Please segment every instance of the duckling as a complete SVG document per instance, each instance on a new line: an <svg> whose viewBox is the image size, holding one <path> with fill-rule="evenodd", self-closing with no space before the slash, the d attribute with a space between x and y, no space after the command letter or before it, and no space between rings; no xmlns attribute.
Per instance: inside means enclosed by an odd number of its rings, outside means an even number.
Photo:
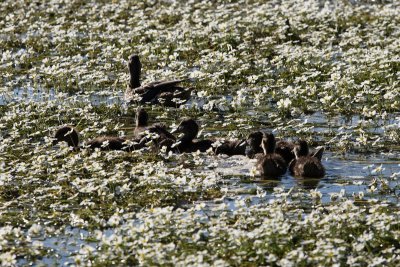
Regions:
<svg viewBox="0 0 400 267"><path fill-rule="evenodd" d="M129 151L137 149L134 145L128 145L127 143L127 139L118 137L106 136L101 136L103 137L98 137L87 142L86 145L93 149L98 148L102 150L120 150Z"/></svg>
<svg viewBox="0 0 400 267"><path fill-rule="evenodd" d="M229 156L238 155L246 155L246 150L247 144L246 140L234 140L232 141L225 141L214 148L214 152L216 155L221 154L225 154Z"/></svg>
<svg viewBox="0 0 400 267"><path fill-rule="evenodd" d="M254 158L258 153L262 153L263 151L261 147L262 140L264 135L260 132L252 132L248 137L247 142L248 144L246 148L246 155L250 158ZM285 160L288 165L295 157L293 150L293 149L295 145L291 142L286 141L282 140L280 140L276 142L275 154L276 153L282 156Z"/></svg>
<svg viewBox="0 0 400 267"><path fill-rule="evenodd" d="M145 146L148 142L153 141L153 144L156 149L159 149L165 146L167 147L167 151L170 151L172 146L176 141L176 139L174 135L169 132L164 124L155 124L150 127L148 127L146 132L145 133L144 131L139 143L141 147Z"/></svg>
<svg viewBox="0 0 400 267"><path fill-rule="evenodd" d="M129 145L125 143L127 140L123 138L115 137L104 136L102 137L98 137L88 142L87 141L87 146L91 148L99 148L102 150L122 150L129 151L137 149L136 145ZM59 142L65 141L69 146L73 147L78 150L81 148L80 144L79 133L74 127L70 126L63 126L56 131L53 143L53 146Z"/></svg>
<svg viewBox="0 0 400 267"><path fill-rule="evenodd" d="M210 140L194 140L199 132L199 127L196 121L192 119L184 119L179 125L176 131L183 134L183 136L179 138L175 144L174 150L179 153L188 152L188 153L197 151L204 152L211 148L214 141Z"/></svg>
<svg viewBox="0 0 400 267"><path fill-rule="evenodd" d="M276 144L275 138L273 134L269 133L270 134L266 134L262 141L262 146L264 153L264 155L258 158L256 166L262 176L272 177L276 177L285 174L287 169L287 164L283 157L275 152Z"/></svg>
<svg viewBox="0 0 400 267"><path fill-rule="evenodd" d="M289 169L292 175L296 176L312 178L320 178L324 177L325 173L325 169L321 162L322 156L324 151L324 147L319 147L314 154L310 155L309 152L309 148L307 142L303 140L299 141L299 146L294 148L295 159L293 159L289 165Z"/></svg>
<svg viewBox="0 0 400 267"><path fill-rule="evenodd" d="M137 140L140 140L138 147L143 148L149 142L153 140L156 147L161 148L162 146L166 146L168 151L171 146L176 140L175 136L168 132L165 125L161 124L155 124L151 126L148 125L148 113L143 108L139 107L137 109L135 121L136 126L134 131L134 135Z"/></svg>
<svg viewBox="0 0 400 267"><path fill-rule="evenodd" d="M53 144L54 145L58 144L60 142L67 142L68 146L76 148L80 147L79 146L79 134L77 130L72 126L64 126L59 128L56 132L54 137Z"/></svg>
<svg viewBox="0 0 400 267"><path fill-rule="evenodd" d="M140 82L141 68L141 63L138 55L131 55L128 63L128 67L130 74L130 81L127 89L125 92L125 99L131 100L135 95L139 95L141 98L139 102L141 103L162 104L166 106L175 107L180 104L184 103L190 98L190 94L191 88L184 88L177 85L185 80L159 81L155 82L142 86ZM174 102L173 99L178 99L179 104Z"/></svg>
<svg viewBox="0 0 400 267"><path fill-rule="evenodd" d="M259 131L251 133L250 133L247 138L247 145L245 151L245 155L250 158L252 158L256 157L256 153L257 154L263 153L263 148L262 150L261 145L263 137L263 133Z"/></svg>
<svg viewBox="0 0 400 267"><path fill-rule="evenodd" d="M295 157L293 150L295 146L295 144L294 143L282 140L280 140L276 143L276 147L275 152L276 153L282 156L285 160L288 165Z"/></svg>

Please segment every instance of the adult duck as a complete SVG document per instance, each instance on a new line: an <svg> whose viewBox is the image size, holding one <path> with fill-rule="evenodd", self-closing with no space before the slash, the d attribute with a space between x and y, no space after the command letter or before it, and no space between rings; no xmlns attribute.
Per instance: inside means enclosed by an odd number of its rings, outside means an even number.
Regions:
<svg viewBox="0 0 400 267"><path fill-rule="evenodd" d="M324 151L324 147L321 147L312 154L309 153L308 143L303 140L299 140L299 146L294 148L295 159L292 160L289 166L289 169L292 175L301 177L314 178L320 178L324 177L325 173L325 169L321 162L323 153Z"/></svg>
<svg viewBox="0 0 400 267"><path fill-rule="evenodd" d="M197 136L199 131L199 127L196 121L192 119L184 119L179 125L175 132L183 134L180 138L179 137L173 147L175 152L180 153L187 152L187 153L199 151L204 152L211 148L214 141L210 140L194 140Z"/></svg>
<svg viewBox="0 0 400 267"><path fill-rule="evenodd" d="M179 106L181 104L186 102L190 97L191 92L191 88L185 88L178 85L184 80L158 81L150 83L146 85L141 85L140 81L141 71L142 66L138 55L135 54L130 56L128 63L128 67L130 75L130 81L127 89L125 92L125 100L132 101L138 99L139 103L161 104L166 106L173 107Z"/></svg>
<svg viewBox="0 0 400 267"><path fill-rule="evenodd" d="M270 134L266 134L262 141L262 147L265 154L258 158L256 167L262 176L269 177L277 177L282 175L286 173L287 169L287 164L283 157L275 152L276 142L275 138L273 134L269 133Z"/></svg>

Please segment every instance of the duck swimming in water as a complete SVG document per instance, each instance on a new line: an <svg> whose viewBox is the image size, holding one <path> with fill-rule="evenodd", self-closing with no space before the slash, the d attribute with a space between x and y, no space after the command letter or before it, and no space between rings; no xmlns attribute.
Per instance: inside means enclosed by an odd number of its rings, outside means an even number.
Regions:
<svg viewBox="0 0 400 267"><path fill-rule="evenodd" d="M239 140L225 141L213 148L215 155L224 154L229 156L238 155L246 155L246 150L247 144L246 139L242 140Z"/></svg>
<svg viewBox="0 0 400 267"><path fill-rule="evenodd" d="M148 142L153 141L156 148L160 148L165 145L169 151L173 143L175 143L176 139L174 135L173 135L167 130L165 125L161 124L154 124L149 127L148 120L148 113L142 108L138 106L136 113L134 135L135 139L139 140L140 148L144 147Z"/></svg>
<svg viewBox="0 0 400 267"><path fill-rule="evenodd" d="M86 146L90 148L98 148L102 150L120 150L129 151L133 150L138 149L138 144L128 144L127 139L118 137L102 136L103 137L98 137L87 142ZM81 148L80 144L79 135L78 131L72 126L63 126L56 131L53 143L55 145L60 142L67 142L68 145L77 149Z"/></svg>
<svg viewBox="0 0 400 267"><path fill-rule="evenodd" d="M314 152L314 154L309 154L309 148L307 142L303 140L299 141L299 146L294 148L295 159L293 159L289 165L289 169L291 173L295 176L311 178L321 178L325 176L325 169L321 162L323 153L324 151L324 147L321 147Z"/></svg>
<svg viewBox="0 0 400 267"><path fill-rule="evenodd" d="M263 135L262 132L257 131L259 132L254 132L249 135L247 141L246 154L249 158L253 158L256 157L256 154L263 153L262 144ZM295 146L292 142L284 141L285 140L280 140L276 142L275 149L275 153L276 153L282 156L285 160L288 165L295 157L293 150Z"/></svg>
<svg viewBox="0 0 400 267"><path fill-rule="evenodd" d="M137 101L140 103L161 104L165 106L174 107L178 106L186 102L190 97L191 92L192 88L186 88L178 86L178 84L185 80L159 81L150 83L146 85L141 85L140 81L141 71L141 63L138 55L133 54L135 55L131 55L128 63L128 67L130 74L130 81L127 89L125 92L125 100L131 101L137 97L141 98Z"/></svg>
<svg viewBox="0 0 400 267"><path fill-rule="evenodd" d="M283 157L275 152L276 142L275 138L273 134L269 133L270 134L266 134L262 141L262 147L265 155L260 156L257 161L256 167L262 176L271 177L277 177L282 175L286 173L287 169L287 164Z"/></svg>
<svg viewBox="0 0 400 267"><path fill-rule="evenodd" d="M79 134L77 130L72 126L64 126L59 128L56 132L54 137L53 144L54 145L58 144L60 142L65 142L71 147L78 148L79 146Z"/></svg>
<svg viewBox="0 0 400 267"><path fill-rule="evenodd" d="M192 119L184 119L179 125L176 132L184 134L176 140L178 141L174 145L174 152L180 153L187 152L187 153L199 151L204 152L211 148L214 141L210 140L195 140L199 131L199 127L196 121Z"/></svg>
<svg viewBox="0 0 400 267"><path fill-rule="evenodd" d="M147 129L148 127L148 113L143 108L139 107L138 107L136 111L135 119L135 123L134 136L136 138L140 137Z"/></svg>
<svg viewBox="0 0 400 267"><path fill-rule="evenodd" d="M245 152L245 155L250 158L252 158L256 157L257 154L263 153L263 150L261 146L262 141L263 137L263 133L259 131L251 133L250 133L247 138L247 144Z"/></svg>

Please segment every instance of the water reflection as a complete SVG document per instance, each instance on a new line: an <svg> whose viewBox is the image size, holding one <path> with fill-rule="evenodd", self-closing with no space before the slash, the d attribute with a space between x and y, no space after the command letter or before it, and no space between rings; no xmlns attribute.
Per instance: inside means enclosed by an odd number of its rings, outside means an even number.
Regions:
<svg viewBox="0 0 400 267"><path fill-rule="evenodd" d="M328 151L323 158L323 163L327 171L326 176L321 179L317 179L293 177L288 172L279 179L267 180L259 176L251 176L254 171L255 161L241 156L236 156L229 158L218 158L218 167L214 170L224 178L224 182L229 190L233 192L239 190L247 192L248 196L255 196L257 188L261 188L267 192L272 193L274 188L278 186L283 188L287 191L291 188L298 188L307 190L316 189L321 192L322 196L321 202L326 203L331 202L331 194L338 193L344 190L347 196L351 198L352 194L357 194L364 191L366 198L375 197L378 192L372 192L368 195L369 185L376 179L383 179L388 181L390 188L398 188L398 182L395 176L399 171L399 162L398 157L394 159L392 153L389 158L383 154L377 154L366 156L359 156L355 154L351 154L346 157L338 157ZM390 196L386 195L389 199L396 200ZM267 197L272 198L271 194Z"/></svg>

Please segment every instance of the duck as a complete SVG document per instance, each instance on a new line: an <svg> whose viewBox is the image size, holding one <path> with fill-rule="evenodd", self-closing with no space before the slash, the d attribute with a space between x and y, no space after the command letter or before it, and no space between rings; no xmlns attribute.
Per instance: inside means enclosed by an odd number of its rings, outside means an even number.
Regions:
<svg viewBox="0 0 400 267"><path fill-rule="evenodd" d="M117 150L130 151L138 149L135 145L131 145L127 143L128 139L123 138L119 137L109 136L100 136L102 137L97 137L91 140L86 143L87 146L93 149L98 148L101 150Z"/></svg>
<svg viewBox="0 0 400 267"><path fill-rule="evenodd" d="M258 131L250 133L247 137L246 144L245 155L250 158L254 158L261 153L263 153L263 148L262 150L261 145L263 137L263 133L259 131Z"/></svg>
<svg viewBox="0 0 400 267"><path fill-rule="evenodd" d="M135 140L136 144L127 144L127 139L118 137L106 136L101 136L103 137L98 137L91 140L86 143L86 146L93 149L98 148L102 150L120 150L129 151L133 150L138 149L138 141L140 140ZM79 134L77 130L72 126L66 125L68 126L63 126L58 129L55 134L53 144L54 146L60 142L67 142L68 146L72 147L77 150L81 149Z"/></svg>
<svg viewBox="0 0 400 267"><path fill-rule="evenodd" d="M54 145L58 144L60 142L66 142L70 147L77 148L79 147L79 135L78 131L72 126L68 125L66 126L60 127L56 132L54 137L53 144Z"/></svg>
<svg viewBox="0 0 400 267"><path fill-rule="evenodd" d="M275 153L276 153L282 156L285 160L288 165L295 157L295 155L293 149L295 148L295 144L293 142L289 142L284 140L278 140L276 144Z"/></svg>
<svg viewBox="0 0 400 267"><path fill-rule="evenodd" d="M223 141L223 142L216 146L215 146L213 150L216 155L223 154L228 155L226 156L241 155L246 155L247 139L241 140ZM216 144L216 142L213 143Z"/></svg>
<svg viewBox="0 0 400 267"><path fill-rule="evenodd" d="M325 176L325 169L321 162L323 153L325 148L323 147L318 148L313 154L310 154L308 144L305 140L299 140L299 146L294 148L295 159L292 160L289 165L289 170L292 175L300 177L313 178L321 178Z"/></svg>
<svg viewBox="0 0 400 267"><path fill-rule="evenodd" d="M256 167L262 176L271 177L277 177L282 175L286 173L288 165L283 157L275 152L276 144L276 139L272 133L267 133L264 137L262 141L262 147L264 154L257 159Z"/></svg>
<svg viewBox="0 0 400 267"><path fill-rule="evenodd" d="M181 121L177 128L175 132L184 134L179 138L178 138L176 142L173 146L175 152L179 153L183 153L185 152L189 153L198 151L202 152L206 152L208 149L212 148L214 141L210 140L194 140L197 136L199 131L199 127L197 123L194 119L185 119Z"/></svg>
<svg viewBox="0 0 400 267"><path fill-rule="evenodd" d="M197 122L193 119L184 119L178 126L176 132L184 134L178 141L178 145L176 145L176 151L183 152L194 152L198 150L201 152L204 152L211 148L215 155L224 154L229 156L238 155L246 155L247 141L246 139L240 140L224 141L221 143L216 140L194 140L197 136L199 129Z"/></svg>
<svg viewBox="0 0 400 267"><path fill-rule="evenodd" d="M138 54L134 54L130 56L128 63L128 67L130 75L130 80L127 88L125 92L125 99L131 102L136 96L140 97L139 103L143 104L147 103L154 104L161 104L165 106L172 107L176 107L188 101L190 97L192 88L185 88L178 85L186 79L181 79L169 81L158 81L150 83L145 85L141 85L140 81L141 71L142 66Z"/></svg>
<svg viewBox="0 0 400 267"><path fill-rule="evenodd" d="M254 132L249 135L247 140L246 155L250 158L255 158L258 154L263 153L262 144L263 137L263 133L259 131L255 132ZM288 165L295 157L293 150L295 146L295 144L294 143L282 140L276 140L275 138L276 142L275 153L276 153L282 156L285 160Z"/></svg>
<svg viewBox="0 0 400 267"><path fill-rule="evenodd" d="M175 143L176 139L174 135L167 130L165 125L160 123L149 126L148 121L148 114L144 108L138 107L136 111L134 135L135 139L140 140L138 147L143 148L149 141L154 141L154 145L158 148L161 148L162 146L166 146L168 151L170 150L171 146Z"/></svg>

